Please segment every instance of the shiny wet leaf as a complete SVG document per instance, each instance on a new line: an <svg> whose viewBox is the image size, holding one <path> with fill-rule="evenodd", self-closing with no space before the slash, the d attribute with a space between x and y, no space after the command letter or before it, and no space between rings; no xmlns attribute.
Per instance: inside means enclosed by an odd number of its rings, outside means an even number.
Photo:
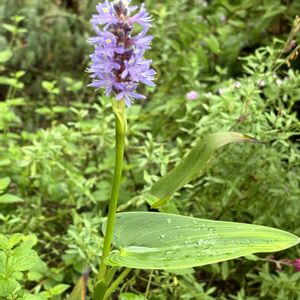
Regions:
<svg viewBox="0 0 300 300"><path fill-rule="evenodd" d="M123 266L132 268L149 269L175 269L199 266L210 264L236 258L254 253L271 252L279 251L295 245L299 243L299 238L293 234L280 230L263 226L239 223L219 221L215 221L164 213L138 212L132 212L118 214L115 227L113 244L117 250L113 250L109 255L107 259L108 264L114 266Z"/></svg>

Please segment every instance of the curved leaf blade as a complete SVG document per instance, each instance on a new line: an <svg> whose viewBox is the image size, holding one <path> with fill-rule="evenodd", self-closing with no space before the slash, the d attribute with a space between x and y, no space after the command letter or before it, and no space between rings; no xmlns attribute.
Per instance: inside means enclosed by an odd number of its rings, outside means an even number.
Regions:
<svg viewBox="0 0 300 300"><path fill-rule="evenodd" d="M174 193L186 184L200 175L209 163L215 151L219 148L230 143L247 142L259 142L256 140L246 135L235 132L216 132L200 140L184 159L167 174L159 179L152 187L149 194L145 195L147 201L152 207L156 208L165 204Z"/></svg>
<svg viewBox="0 0 300 300"><path fill-rule="evenodd" d="M299 243L299 237L281 230L263 226L239 223L207 220L191 217L182 216L174 214L143 212L118 213L115 228L113 242L117 249L111 252L106 260L109 265L143 269L176 269L199 266L219 262L244 256L254 253L263 252L273 252L283 250Z"/></svg>
<svg viewBox="0 0 300 300"><path fill-rule="evenodd" d="M89 272L86 272L80 277L72 291L71 295L66 299L68 300L86 300L87 289L87 285L89 276Z"/></svg>

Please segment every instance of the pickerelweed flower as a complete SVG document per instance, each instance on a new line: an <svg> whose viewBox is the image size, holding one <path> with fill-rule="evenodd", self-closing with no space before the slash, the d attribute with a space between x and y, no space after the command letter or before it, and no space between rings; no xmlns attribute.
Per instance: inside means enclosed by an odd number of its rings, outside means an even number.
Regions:
<svg viewBox="0 0 300 300"><path fill-rule="evenodd" d="M133 99L145 99L145 96L136 92L137 87L140 82L149 86L154 86L153 80L156 73L150 66L153 61L144 59L144 54L145 50L150 49L150 45L153 37L146 35L151 25L151 18L145 9L143 3L139 12L132 16L131 15L137 8L137 6L130 6L131 0L117 0L111 3L107 0L103 3L96 6L98 14L92 16L91 23L97 36L90 38L90 42L94 47L94 53L90 56L91 60L91 66L87 71L91 73L92 83L89 85L96 88L105 88L107 96L114 92L118 101L124 99L127 106L132 104ZM135 23L139 24L142 28L141 33L132 36L133 27Z"/></svg>

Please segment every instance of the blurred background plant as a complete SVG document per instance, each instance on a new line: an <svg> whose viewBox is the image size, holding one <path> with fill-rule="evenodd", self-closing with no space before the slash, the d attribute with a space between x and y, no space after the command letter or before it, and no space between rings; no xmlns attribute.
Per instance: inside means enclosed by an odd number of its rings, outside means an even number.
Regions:
<svg viewBox="0 0 300 300"><path fill-rule="evenodd" d="M159 1L145 0L155 20L151 33L155 37L152 50L149 54L158 73L156 87L144 90L149 99L128 109L128 130L126 152L126 163L120 199L120 210L150 210L146 203L130 199L145 190L179 161L204 133L225 130L233 130L249 134L263 141L263 145L233 145L219 151L218 156L203 176L177 193L174 199L182 214L213 219L246 222L274 226L300 235L300 187L300 152L299 148L300 84L298 50L300 22L296 17L300 10L300 2L296 0L237 1L221 0L208 1L194 0ZM0 242L0 299L22 299L27 300L64 299L78 278L89 269L92 274L98 266L102 243L101 227L107 208L114 155L113 139L114 135L112 110L109 99L87 87L89 80L85 72L91 50L86 38L91 34L89 19L95 8L96 0L2 0L0 4L0 142L0 228L4 236ZM146 292L148 299L299 299L300 272L288 265L279 270L275 264L260 255L199 268L188 274L161 272L132 271L128 279L116 293L120 299L143 299ZM17 244L21 247L28 236L36 235L36 241L28 244L36 250L40 257L33 266L17 271L13 288L9 291L1 285L5 244L19 233ZM300 251L294 248L288 251L277 253L273 260L300 258ZM185 98L190 91L197 93L197 97Z"/></svg>

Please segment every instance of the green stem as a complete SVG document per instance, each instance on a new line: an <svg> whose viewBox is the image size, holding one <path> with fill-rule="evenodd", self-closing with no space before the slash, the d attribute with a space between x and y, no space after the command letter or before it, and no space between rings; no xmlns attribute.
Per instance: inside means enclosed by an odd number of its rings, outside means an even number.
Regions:
<svg viewBox="0 0 300 300"><path fill-rule="evenodd" d="M116 137L115 164L113 180L112 185L111 197L109 203L109 209L106 230L105 235L101 262L99 271L98 276L98 281L102 280L105 278L107 266L105 263L105 260L108 255L110 251L113 235L117 206L122 173L122 169L124 154L124 144L126 127L125 106L124 101L114 101L113 106L115 115Z"/></svg>
<svg viewBox="0 0 300 300"><path fill-rule="evenodd" d="M153 270L151 270L149 277L149 278L145 294L145 300L147 299L150 288L152 278L153 274Z"/></svg>
<svg viewBox="0 0 300 300"><path fill-rule="evenodd" d="M123 270L123 271L111 285L107 290L106 292L103 300L106 300L114 291L120 284L129 273L132 270L129 268L127 268Z"/></svg>
<svg viewBox="0 0 300 300"><path fill-rule="evenodd" d="M118 267L111 267L107 273L105 277L105 281L108 287L110 285L111 281L112 281L115 274L118 269Z"/></svg>

